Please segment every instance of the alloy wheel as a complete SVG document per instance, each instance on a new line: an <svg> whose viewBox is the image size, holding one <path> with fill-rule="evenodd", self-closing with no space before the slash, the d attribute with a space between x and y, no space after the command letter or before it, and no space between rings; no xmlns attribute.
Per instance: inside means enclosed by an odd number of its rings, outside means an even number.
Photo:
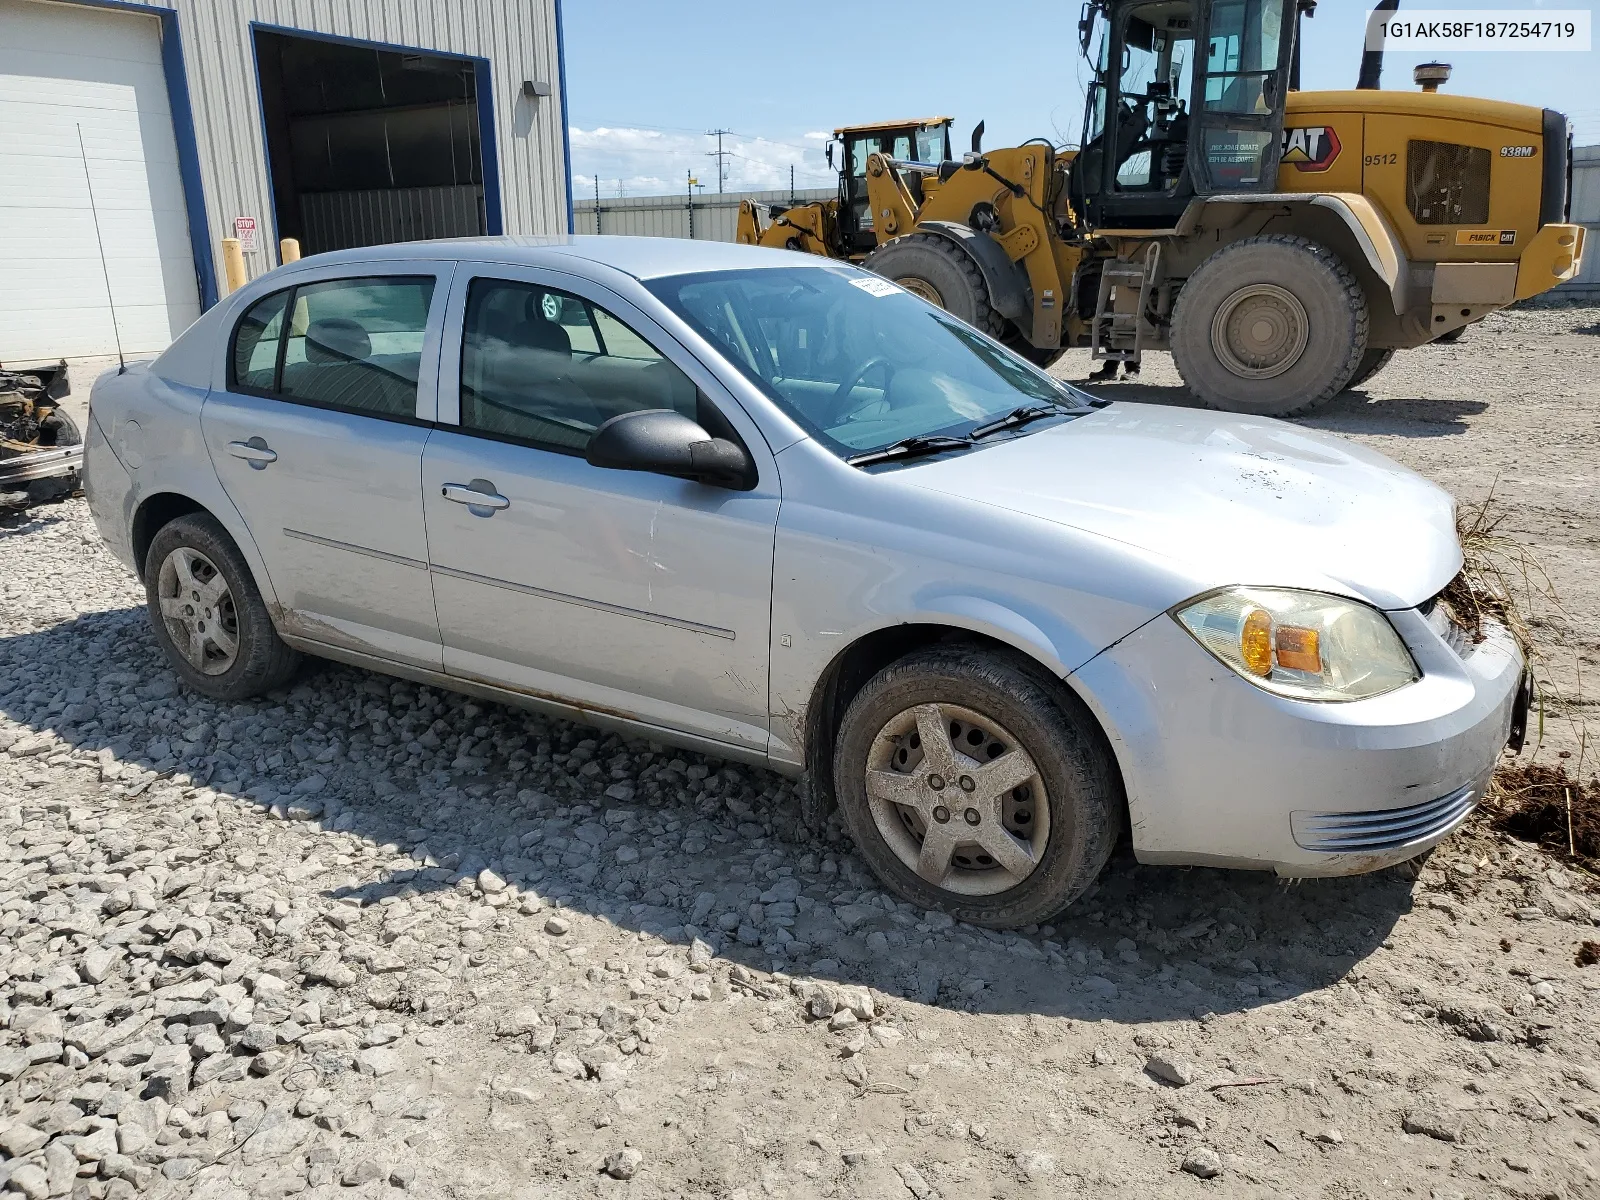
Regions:
<svg viewBox="0 0 1600 1200"><path fill-rule="evenodd" d="M179 546L169 553L160 566L157 587L162 618L174 647L190 666L204 674L214 676L226 673L235 663L239 649L239 622L235 601L224 576L208 556L191 547Z"/></svg>

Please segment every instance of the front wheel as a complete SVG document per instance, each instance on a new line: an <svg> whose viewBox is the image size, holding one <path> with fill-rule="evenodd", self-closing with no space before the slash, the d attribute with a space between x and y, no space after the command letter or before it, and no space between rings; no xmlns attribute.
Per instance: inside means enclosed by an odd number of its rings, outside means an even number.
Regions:
<svg viewBox="0 0 1600 1200"><path fill-rule="evenodd" d="M910 233L883 245L869 255L862 265L983 332L998 339L1005 332L1006 321L991 305L987 285L980 270L968 255L940 235L928 233Z"/></svg>
<svg viewBox="0 0 1600 1200"><path fill-rule="evenodd" d="M921 908L944 910L959 919L996 929L1045 921L1066 907L1091 884L1113 850L1123 808L1116 770L1085 708L1035 668L972 648L944 647L914 654L884 669L857 694L845 714L835 748L835 788L847 826L867 861L890 891Z"/></svg>

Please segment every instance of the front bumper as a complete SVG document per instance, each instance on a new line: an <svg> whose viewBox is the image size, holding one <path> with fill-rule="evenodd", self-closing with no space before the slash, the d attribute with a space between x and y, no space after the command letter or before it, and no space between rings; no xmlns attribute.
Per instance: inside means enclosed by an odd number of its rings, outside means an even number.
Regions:
<svg viewBox="0 0 1600 1200"><path fill-rule="evenodd" d="M1265 869L1293 877L1353 874L1403 862L1437 843L1463 822L1481 797L1508 738L1525 665L1511 636L1497 626L1476 646L1440 634L1420 610L1388 614L1422 670L1419 681L1382 697L1346 703L1314 703L1281 698L1249 684L1206 653L1169 616L1160 617L1096 658L1073 677L1110 735L1127 787L1136 855L1145 862Z"/></svg>

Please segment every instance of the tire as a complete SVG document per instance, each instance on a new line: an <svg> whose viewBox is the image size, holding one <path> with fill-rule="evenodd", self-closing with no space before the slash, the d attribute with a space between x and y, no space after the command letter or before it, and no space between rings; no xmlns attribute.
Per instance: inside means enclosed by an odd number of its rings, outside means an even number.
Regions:
<svg viewBox="0 0 1600 1200"><path fill-rule="evenodd" d="M968 648L941 647L914 653L884 669L867 683L848 706L835 743L834 784L842 814L863 856L889 891L913 904L993 929L1044 922L1064 909L1095 880L1112 851L1126 812L1119 775L1087 709L1040 669L1021 661ZM930 770L921 734L935 728L947 736L936 756L952 778ZM1000 792L986 797L981 763L1005 771ZM943 830L943 838L930 848L929 830ZM952 739L961 743L965 754L951 755ZM1018 787L1003 785L1031 771ZM925 873L917 865L925 855L930 863ZM1012 866L987 853L999 850Z"/></svg>
<svg viewBox="0 0 1600 1200"><path fill-rule="evenodd" d="M1365 296L1354 274L1333 251L1299 236L1265 234L1225 246L1204 261L1181 288L1173 318L1172 351L1177 368L1194 395L1207 407L1262 416L1305 414L1340 393L1355 374L1367 349L1369 316Z"/></svg>
<svg viewBox="0 0 1600 1200"><path fill-rule="evenodd" d="M1007 321L990 305L987 285L978 267L968 256L946 239L936 234L911 233L876 249L863 263L866 268L897 283L989 336L1000 339L1006 331Z"/></svg>
<svg viewBox="0 0 1600 1200"><path fill-rule="evenodd" d="M40 445L56 447L67 447L81 445L83 441L81 432L70 416L58 408L41 422L41 430Z"/></svg>
<svg viewBox="0 0 1600 1200"><path fill-rule="evenodd" d="M155 636L175 672L188 687L214 699L237 702L275 689L290 681L302 658L279 638L245 560L223 527L208 513L190 513L163 525L153 538L144 565L148 609ZM174 638L190 633L189 652L179 646Z"/></svg>
<svg viewBox="0 0 1600 1200"><path fill-rule="evenodd" d="M1006 334L1002 339L1003 344L1011 351L1041 369L1047 369L1058 361L1066 352L1065 348L1036 347L1024 339L1014 326L1009 326Z"/></svg>
<svg viewBox="0 0 1600 1200"><path fill-rule="evenodd" d="M30 504L58 503L81 489L81 476L75 473L68 476L50 477L29 481L24 488ZM82 434L71 417L59 409L55 409L40 424L39 446L53 448L82 445Z"/></svg>
<svg viewBox="0 0 1600 1200"><path fill-rule="evenodd" d="M1346 390L1356 389L1382 370L1392 359L1395 353L1394 349L1368 349L1363 356L1354 375L1346 385Z"/></svg>

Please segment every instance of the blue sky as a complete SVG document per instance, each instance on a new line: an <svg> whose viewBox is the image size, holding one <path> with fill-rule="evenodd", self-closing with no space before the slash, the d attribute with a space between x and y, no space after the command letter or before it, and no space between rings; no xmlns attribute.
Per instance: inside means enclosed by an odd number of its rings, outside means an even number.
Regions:
<svg viewBox="0 0 1600 1200"><path fill-rule="evenodd" d="M691 169L710 192L717 187L709 128L730 128L727 190L788 187L791 164L799 187L828 186L833 180L822 154L823 135L837 125L909 116L954 116L959 146L979 118L987 122L986 145L1015 144L1034 136L1075 143L1081 126L1086 72L1076 53L1079 0L1017 0L988 6L969 0L915 0L890 7L696 4L673 0L567 0L563 3L575 193L590 196L598 174L603 196L681 191ZM1463 52L1446 55L1456 68L1449 91L1560 109L1575 118L1579 143L1600 143L1600 48L1585 53ZM1349 88L1356 79L1369 0L1323 0L1307 31L1303 68L1305 88ZM1587 0L1448 0L1451 9L1548 10L1593 7ZM1411 66L1433 55L1390 53L1386 63L1384 86L1409 89ZM1402 12L1447 7L1447 0L1402 0ZM852 47L830 39L831 30L854 31L863 39ZM885 13L906 14L903 25L891 27Z"/></svg>

